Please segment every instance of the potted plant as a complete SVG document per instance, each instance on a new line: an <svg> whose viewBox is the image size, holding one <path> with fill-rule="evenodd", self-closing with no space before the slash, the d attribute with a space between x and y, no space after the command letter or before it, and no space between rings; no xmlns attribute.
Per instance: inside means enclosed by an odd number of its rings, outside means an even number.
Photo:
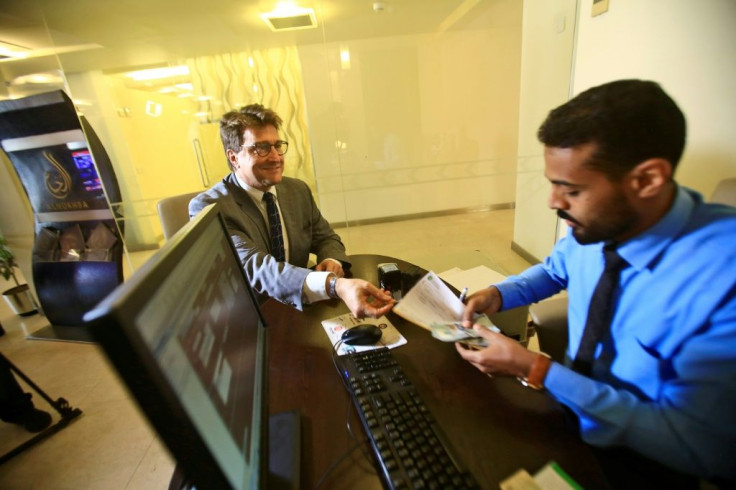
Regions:
<svg viewBox="0 0 736 490"><path fill-rule="evenodd" d="M8 245L7 241L4 237L0 237L0 274L6 281L12 279L16 286L3 292L3 296L15 313L21 316L31 315L37 312L36 304L30 292L28 284L20 284L15 274L15 270L17 263L13 254Z"/></svg>

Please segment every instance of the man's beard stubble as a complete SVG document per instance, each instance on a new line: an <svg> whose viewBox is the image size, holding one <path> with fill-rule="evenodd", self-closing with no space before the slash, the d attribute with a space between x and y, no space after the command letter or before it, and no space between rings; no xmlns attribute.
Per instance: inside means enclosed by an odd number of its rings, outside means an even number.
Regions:
<svg viewBox="0 0 736 490"><path fill-rule="evenodd" d="M557 210L557 216L576 224L578 226L572 227L572 235L579 244L584 245L614 240L623 235L636 225L637 219L636 214L630 205L624 201L621 200L610 206L600 214L600 218L586 225L573 217L563 210Z"/></svg>

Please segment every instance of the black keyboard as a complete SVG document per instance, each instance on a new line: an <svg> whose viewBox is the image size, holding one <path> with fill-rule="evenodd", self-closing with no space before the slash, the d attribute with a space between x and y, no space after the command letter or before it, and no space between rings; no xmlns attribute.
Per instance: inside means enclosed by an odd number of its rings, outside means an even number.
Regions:
<svg viewBox="0 0 736 490"><path fill-rule="evenodd" d="M373 453L378 463L380 475L387 489L475 489L480 487L470 473L461 466L450 450L444 436L427 408L388 348L341 356L343 370L351 395L369 439Z"/></svg>

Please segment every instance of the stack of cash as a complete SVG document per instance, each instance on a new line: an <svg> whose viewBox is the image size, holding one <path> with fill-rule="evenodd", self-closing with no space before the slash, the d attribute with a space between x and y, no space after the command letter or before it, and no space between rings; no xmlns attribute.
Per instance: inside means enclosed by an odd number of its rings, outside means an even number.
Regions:
<svg viewBox="0 0 736 490"><path fill-rule="evenodd" d="M432 336L437 339L444 342L460 342L464 344L480 347L484 347L488 345L486 340L481 337L471 328L464 328L461 321L452 321L454 322L434 323L430 325ZM490 320L486 315L480 315L474 319L474 324L479 324L495 332L500 333L500 331Z"/></svg>

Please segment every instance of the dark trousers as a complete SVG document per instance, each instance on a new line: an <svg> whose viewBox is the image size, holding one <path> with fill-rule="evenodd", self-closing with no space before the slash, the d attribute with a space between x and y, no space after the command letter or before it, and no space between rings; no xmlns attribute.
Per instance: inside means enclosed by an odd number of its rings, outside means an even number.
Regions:
<svg viewBox="0 0 736 490"><path fill-rule="evenodd" d="M660 463L638 454L626 448L594 448L597 458L610 485L613 489L658 488L673 490L679 489L686 490L696 490L700 488L700 481L697 477L679 472Z"/></svg>
<svg viewBox="0 0 736 490"><path fill-rule="evenodd" d="M679 472L660 463L645 457L629 449L621 447L601 448L591 446L607 480L607 484L613 489L658 488L690 490L697 490L701 484L699 478ZM562 405L565 415L565 427L580 436L579 422L577 416L567 407Z"/></svg>
<svg viewBox="0 0 736 490"><path fill-rule="evenodd" d="M4 421L12 421L24 413L33 409L33 405L31 401L31 394L24 392L12 373L9 365L5 362L4 358L0 357L0 418Z"/></svg>

